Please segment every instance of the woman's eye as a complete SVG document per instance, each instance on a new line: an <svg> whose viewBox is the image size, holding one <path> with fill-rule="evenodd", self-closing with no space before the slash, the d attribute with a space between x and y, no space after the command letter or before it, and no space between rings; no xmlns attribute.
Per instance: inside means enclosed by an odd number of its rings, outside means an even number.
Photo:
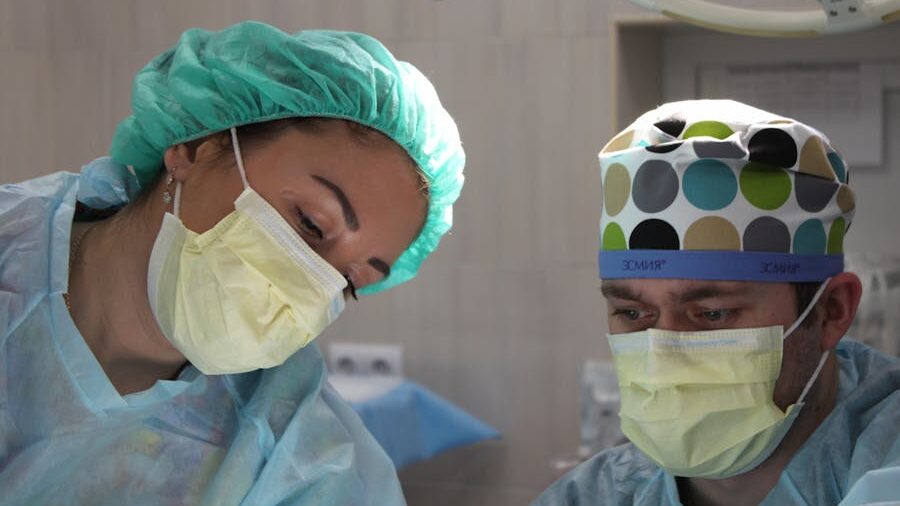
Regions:
<svg viewBox="0 0 900 506"><path fill-rule="evenodd" d="M356 286L349 275L344 275L347 282L347 286L346 290L348 290L350 295L354 300L358 300L356 290Z"/></svg>
<svg viewBox="0 0 900 506"><path fill-rule="evenodd" d="M320 239L324 239L324 234L321 229L317 226L315 222L301 212L299 213L300 221L300 227L303 231L312 235Z"/></svg>

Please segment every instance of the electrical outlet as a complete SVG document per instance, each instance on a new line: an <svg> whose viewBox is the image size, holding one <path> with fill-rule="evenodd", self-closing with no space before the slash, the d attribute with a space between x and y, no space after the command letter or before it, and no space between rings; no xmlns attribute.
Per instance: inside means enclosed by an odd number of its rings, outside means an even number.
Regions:
<svg viewBox="0 0 900 506"><path fill-rule="evenodd" d="M329 369L332 374L340 374L358 376L379 376L384 377L403 376L403 348L399 345L348 343L329 343L328 361Z"/></svg>

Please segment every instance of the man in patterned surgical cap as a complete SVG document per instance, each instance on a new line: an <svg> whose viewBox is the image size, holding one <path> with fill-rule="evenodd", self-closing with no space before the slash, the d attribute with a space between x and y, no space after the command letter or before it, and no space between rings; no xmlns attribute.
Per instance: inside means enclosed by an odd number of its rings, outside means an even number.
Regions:
<svg viewBox="0 0 900 506"><path fill-rule="evenodd" d="M603 291L609 311L609 341L618 376L621 398L621 428L631 443L602 452L560 479L535 502L539 505L720 505L767 504L849 505L900 500L900 361L843 337L854 317L862 290L858 276L843 270L843 240L855 208L846 165L825 136L810 126L732 101L699 100L667 104L645 114L607 144L600 154L604 191L599 260Z"/></svg>

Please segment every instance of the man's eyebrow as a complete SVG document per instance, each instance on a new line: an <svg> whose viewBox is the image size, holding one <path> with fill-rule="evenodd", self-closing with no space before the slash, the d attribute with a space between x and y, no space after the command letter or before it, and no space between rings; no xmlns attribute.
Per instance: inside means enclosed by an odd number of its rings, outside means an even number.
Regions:
<svg viewBox="0 0 900 506"><path fill-rule="evenodd" d="M681 293L674 297L681 303L694 302L700 300L711 298L727 296L733 296L744 295L749 291L749 287L744 287L726 288L714 286L700 286Z"/></svg>
<svg viewBox="0 0 900 506"><path fill-rule="evenodd" d="M634 292L628 288L623 286L603 284L601 287L601 293L608 298L612 297L622 299L636 301L640 302L641 300L640 294Z"/></svg>
<svg viewBox="0 0 900 506"><path fill-rule="evenodd" d="M369 265L383 274L385 278L389 277L391 270L390 266L382 260L378 258L373 257L368 260Z"/></svg>
<svg viewBox="0 0 900 506"><path fill-rule="evenodd" d="M353 207L346 195L341 188L329 180L321 176L313 175L312 177L318 182L333 192L340 203L345 221L350 230L355 231L359 229L359 223Z"/></svg>

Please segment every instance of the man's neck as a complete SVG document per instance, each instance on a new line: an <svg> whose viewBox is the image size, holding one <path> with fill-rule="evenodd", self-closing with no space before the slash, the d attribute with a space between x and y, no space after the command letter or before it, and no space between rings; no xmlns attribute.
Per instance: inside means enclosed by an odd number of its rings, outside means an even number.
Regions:
<svg viewBox="0 0 900 506"><path fill-rule="evenodd" d="M771 456L756 468L746 473L726 479L676 478L680 498L683 506L732 506L757 505L763 500L777 483L781 474L801 447L831 412L836 401L838 367L835 355L831 353L819 378L811 390L807 401L794 424Z"/></svg>

